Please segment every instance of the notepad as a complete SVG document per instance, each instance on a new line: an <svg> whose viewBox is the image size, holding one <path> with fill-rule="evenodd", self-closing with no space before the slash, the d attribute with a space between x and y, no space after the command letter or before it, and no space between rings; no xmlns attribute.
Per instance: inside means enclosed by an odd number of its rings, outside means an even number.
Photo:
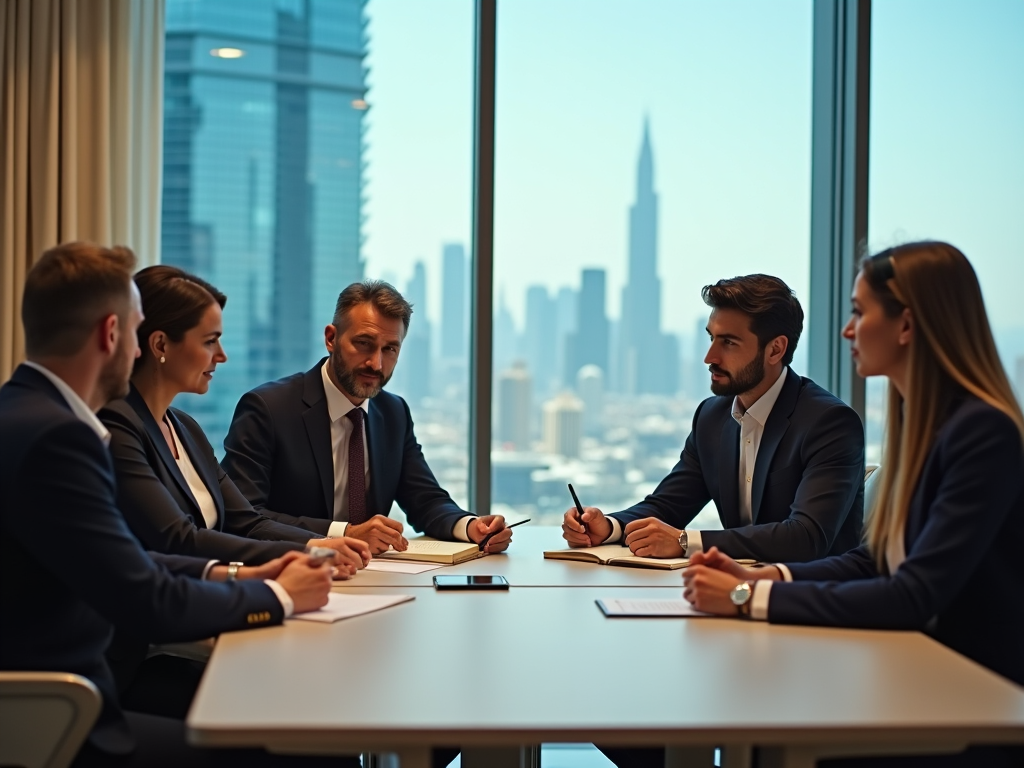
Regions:
<svg viewBox="0 0 1024 768"><path fill-rule="evenodd" d="M628 548L618 544L611 544L585 548L576 548L548 551L543 552L544 558L576 561L607 565L672 570L686 568L691 561L687 558L652 558L633 555ZM756 560L736 560L740 565L754 565Z"/></svg>
<svg viewBox="0 0 1024 768"><path fill-rule="evenodd" d="M604 614L609 617L706 617L714 615L698 611L686 599L637 599L605 598L595 601Z"/></svg>
<svg viewBox="0 0 1024 768"><path fill-rule="evenodd" d="M476 543L456 541L443 541L425 537L409 539L407 550L401 552L389 550L374 557L384 560L403 560L436 563L444 565L453 565L480 557L485 555Z"/></svg>
<svg viewBox="0 0 1024 768"><path fill-rule="evenodd" d="M357 595L346 593L333 592L328 595L328 604L318 610L292 615L292 619L325 623L331 623L341 620L381 610L414 599L414 595Z"/></svg>
<svg viewBox="0 0 1024 768"><path fill-rule="evenodd" d="M413 574L417 574L445 567L443 564L433 563L414 562L410 561L402 562L394 560L382 560L378 558L374 558L366 565L364 570L369 571L375 571L392 573Z"/></svg>

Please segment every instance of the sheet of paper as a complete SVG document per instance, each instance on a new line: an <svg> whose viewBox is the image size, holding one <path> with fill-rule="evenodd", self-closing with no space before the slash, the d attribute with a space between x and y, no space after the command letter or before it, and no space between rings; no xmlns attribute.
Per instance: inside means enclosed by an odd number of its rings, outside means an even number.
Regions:
<svg viewBox="0 0 1024 768"><path fill-rule="evenodd" d="M478 545L470 543L458 541L443 541L424 538L416 538L408 540L408 548L404 551L409 554L457 554L469 548L472 548Z"/></svg>
<svg viewBox="0 0 1024 768"><path fill-rule="evenodd" d="M686 599L638 599L604 598L596 601L606 616L669 617L708 616L712 615L696 610Z"/></svg>
<svg viewBox="0 0 1024 768"><path fill-rule="evenodd" d="M374 558L367 565L364 570L409 574L417 574L445 567L445 565L438 563L430 563L384 560Z"/></svg>
<svg viewBox="0 0 1024 768"><path fill-rule="evenodd" d="M291 619L329 623L369 613L415 599L413 595L357 595L345 593L333 592L328 595L328 604L319 610L293 615Z"/></svg>

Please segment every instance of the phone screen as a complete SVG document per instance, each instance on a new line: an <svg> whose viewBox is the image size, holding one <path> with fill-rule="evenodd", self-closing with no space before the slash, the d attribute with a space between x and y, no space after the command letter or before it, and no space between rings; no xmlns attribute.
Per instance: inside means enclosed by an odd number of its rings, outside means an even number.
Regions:
<svg viewBox="0 0 1024 768"><path fill-rule="evenodd" d="M503 576L497 575L438 575L433 577L435 587L439 589L504 589L508 588L508 582Z"/></svg>

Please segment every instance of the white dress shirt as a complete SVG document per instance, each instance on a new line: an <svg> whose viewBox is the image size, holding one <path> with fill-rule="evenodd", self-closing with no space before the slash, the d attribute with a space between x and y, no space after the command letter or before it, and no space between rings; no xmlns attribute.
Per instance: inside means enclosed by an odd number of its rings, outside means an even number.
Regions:
<svg viewBox="0 0 1024 768"><path fill-rule="evenodd" d="M344 537L348 524L349 511L348 490L348 456L350 443L354 430L354 424L346 415L354 408L361 408L364 412L362 435L364 454L365 488L369 491L371 479L369 469L370 459L366 433L366 416L369 411L369 398L364 399L357 407L333 384L328 373L329 357L321 368L322 377L330 421L334 475L334 503L333 520L327 532L328 537ZM458 520L452 532L456 539L468 542L468 524L473 520L473 516L467 516Z"/></svg>
<svg viewBox="0 0 1024 768"><path fill-rule="evenodd" d="M179 435L170 420L164 419L171 433L175 448L175 461L200 509L207 527L212 530L216 530L218 519L217 511L212 495L201 477L195 468L187 452L182 445Z"/></svg>
<svg viewBox="0 0 1024 768"><path fill-rule="evenodd" d="M745 411L737 396L732 403L732 417L740 425L739 442L739 465L738 469L739 511L741 522L745 525L752 524L752 481L757 455L763 435L765 425L786 381L788 367L784 367L778 378L766 392ZM695 553L703 551L701 531L686 528L687 538L687 547L684 553L684 557L692 557ZM621 522L611 517L612 532L605 543L612 543L620 540L622 536Z"/></svg>
<svg viewBox="0 0 1024 768"><path fill-rule="evenodd" d="M43 374L58 390L68 404L75 416L88 425L107 446L110 440L110 433L92 410L78 394L58 376L44 367L31 361L27 361L23 364ZM294 603L287 591L276 582L271 580L265 580L266 584L272 589L282 605L286 617L291 615L294 611ZM211 560L206 564L201 578L206 579L211 568L217 564L217 560ZM187 455L179 447L178 455Z"/></svg>

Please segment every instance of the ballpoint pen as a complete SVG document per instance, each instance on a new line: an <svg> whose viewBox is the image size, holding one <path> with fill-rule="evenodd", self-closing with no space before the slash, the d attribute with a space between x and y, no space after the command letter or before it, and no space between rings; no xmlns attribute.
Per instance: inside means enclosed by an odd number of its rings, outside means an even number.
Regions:
<svg viewBox="0 0 1024 768"><path fill-rule="evenodd" d="M479 544L479 550L483 551L486 545L491 538L502 530L513 528L515 527L531 521L529 518L528 518L506 526L502 529L498 531L495 531L487 535Z"/></svg>
<svg viewBox="0 0 1024 768"><path fill-rule="evenodd" d="M568 488L571 494L578 512L579 523L583 528L583 532L587 534L587 527L583 520L584 509L581 504L576 493L573 488L572 484L568 483Z"/></svg>

